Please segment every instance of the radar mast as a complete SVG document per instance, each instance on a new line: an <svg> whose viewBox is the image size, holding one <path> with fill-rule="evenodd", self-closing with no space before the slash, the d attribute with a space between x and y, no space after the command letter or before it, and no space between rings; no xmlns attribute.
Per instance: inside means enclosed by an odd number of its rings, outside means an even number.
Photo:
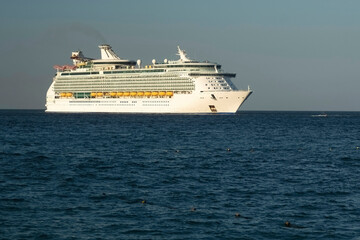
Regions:
<svg viewBox="0 0 360 240"><path fill-rule="evenodd" d="M190 62L192 61L185 56L187 55L185 50L181 50L179 46L177 46L178 50L178 54L176 55L180 56L180 61L183 62Z"/></svg>

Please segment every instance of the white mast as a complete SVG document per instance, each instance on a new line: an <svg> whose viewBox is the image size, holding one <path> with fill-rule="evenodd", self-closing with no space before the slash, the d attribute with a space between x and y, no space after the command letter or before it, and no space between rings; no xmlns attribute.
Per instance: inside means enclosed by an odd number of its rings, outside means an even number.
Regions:
<svg viewBox="0 0 360 240"><path fill-rule="evenodd" d="M185 56L187 55L185 50L181 50L179 46L177 46L178 50L178 54L176 54L180 56L180 61L183 62L189 62L192 61Z"/></svg>

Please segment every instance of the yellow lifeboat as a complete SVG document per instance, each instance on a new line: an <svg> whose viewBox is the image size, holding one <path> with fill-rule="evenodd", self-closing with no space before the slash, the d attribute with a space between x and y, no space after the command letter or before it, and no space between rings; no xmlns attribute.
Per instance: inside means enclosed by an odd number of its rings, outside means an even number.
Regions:
<svg viewBox="0 0 360 240"><path fill-rule="evenodd" d="M137 96L143 96L144 94L144 92L137 92Z"/></svg>
<svg viewBox="0 0 360 240"><path fill-rule="evenodd" d="M169 91L167 93L166 91L166 96L173 96L173 92Z"/></svg>
<svg viewBox="0 0 360 240"><path fill-rule="evenodd" d="M66 97L72 97L73 95L73 94L69 92L70 93L66 93Z"/></svg>
<svg viewBox="0 0 360 240"><path fill-rule="evenodd" d="M132 92L131 91L130 96L136 96L137 94L137 92Z"/></svg>
<svg viewBox="0 0 360 240"><path fill-rule="evenodd" d="M79 63L75 66L80 67L85 66L87 64L85 62L81 62Z"/></svg>
<svg viewBox="0 0 360 240"><path fill-rule="evenodd" d="M129 96L131 94L129 92L125 92L124 91L123 96Z"/></svg>
<svg viewBox="0 0 360 240"><path fill-rule="evenodd" d="M116 97L117 93L115 92L111 92L110 95L112 97Z"/></svg>
<svg viewBox="0 0 360 240"><path fill-rule="evenodd" d="M96 97L97 94L94 92L93 92L89 95L92 97Z"/></svg>
<svg viewBox="0 0 360 240"><path fill-rule="evenodd" d="M152 96L158 96L159 93L157 92L152 92Z"/></svg>
<svg viewBox="0 0 360 240"><path fill-rule="evenodd" d="M118 92L117 91L116 96L120 97L123 96L123 92Z"/></svg>
<svg viewBox="0 0 360 240"><path fill-rule="evenodd" d="M145 92L144 95L147 96L151 96L151 92Z"/></svg>
<svg viewBox="0 0 360 240"><path fill-rule="evenodd" d="M60 95L60 97L66 97L66 93L65 92L61 92Z"/></svg>
<svg viewBox="0 0 360 240"><path fill-rule="evenodd" d="M163 91L159 92L159 96L165 96L166 94L166 92L161 92Z"/></svg>
<svg viewBox="0 0 360 240"><path fill-rule="evenodd" d="M103 95L103 93L102 92L98 92L97 95L97 97L102 97Z"/></svg>

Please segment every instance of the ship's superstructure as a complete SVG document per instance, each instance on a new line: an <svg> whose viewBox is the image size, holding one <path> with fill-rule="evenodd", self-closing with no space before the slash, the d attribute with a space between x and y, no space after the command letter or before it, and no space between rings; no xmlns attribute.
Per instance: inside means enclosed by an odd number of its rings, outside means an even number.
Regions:
<svg viewBox="0 0 360 240"><path fill-rule="evenodd" d="M54 66L57 72L47 93L46 106L46 112L111 112L136 113L235 113L252 92L249 88L245 90L237 90L231 80L236 74L223 72L220 65L215 63L194 61L188 58L185 51L178 47L179 61L170 61L166 59L161 63L157 63L154 58L151 65L142 66L141 60L134 61L122 59L117 56L109 45L100 45L101 59L93 59L85 57L81 51L73 52L71 56L74 66Z"/></svg>

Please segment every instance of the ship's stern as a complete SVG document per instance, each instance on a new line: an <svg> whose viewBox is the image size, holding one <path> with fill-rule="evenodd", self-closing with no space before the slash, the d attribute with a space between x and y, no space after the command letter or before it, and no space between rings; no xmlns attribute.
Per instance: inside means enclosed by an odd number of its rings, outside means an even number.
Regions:
<svg viewBox="0 0 360 240"><path fill-rule="evenodd" d="M55 96L54 85L55 81L53 81L48 90L46 96L46 102L45 106L46 108L45 110L46 112L51 111L52 108L54 108L55 100Z"/></svg>

